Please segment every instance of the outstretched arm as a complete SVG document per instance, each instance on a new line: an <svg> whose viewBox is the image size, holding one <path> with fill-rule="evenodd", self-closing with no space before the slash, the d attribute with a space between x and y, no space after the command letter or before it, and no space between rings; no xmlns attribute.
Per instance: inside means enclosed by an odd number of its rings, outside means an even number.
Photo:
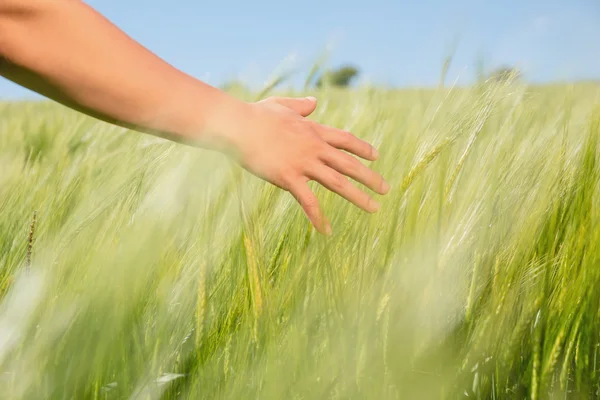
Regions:
<svg viewBox="0 0 600 400"><path fill-rule="evenodd" d="M181 142L228 153L250 172L292 193L301 205L310 220L320 232L327 233L331 229L319 206L318 201L307 185L308 180L317 181L366 211L373 212L379 207L369 196L351 183L345 176L350 177L379 193L385 194L389 189L382 177L342 150L370 160L377 159L376 149L347 132L318 124L306 118L316 107L316 99L271 98L255 103L245 103L176 69L140 45L86 4L78 0L0 0L0 75L34 91L74 109L108 122Z"/></svg>

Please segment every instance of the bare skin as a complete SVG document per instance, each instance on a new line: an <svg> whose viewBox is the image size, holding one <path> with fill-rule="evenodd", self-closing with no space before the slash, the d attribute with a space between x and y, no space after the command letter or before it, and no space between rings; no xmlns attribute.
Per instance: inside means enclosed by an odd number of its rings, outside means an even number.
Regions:
<svg viewBox="0 0 600 400"><path fill-rule="evenodd" d="M367 212L376 212L380 205L366 193L355 186L348 178L363 184L376 193L386 194L390 187L379 174L365 166L351 154L367 160L377 160L377 151L369 144L345 131L319 124L307 118L316 109L316 99L274 97L252 103L243 102L224 92L177 70L132 39L93 9L79 0L0 0L0 75L12 81L69 107L101 120L182 143L226 153L251 173L291 193L302 207L306 215L319 232L331 235L331 228L307 182L316 181Z"/></svg>

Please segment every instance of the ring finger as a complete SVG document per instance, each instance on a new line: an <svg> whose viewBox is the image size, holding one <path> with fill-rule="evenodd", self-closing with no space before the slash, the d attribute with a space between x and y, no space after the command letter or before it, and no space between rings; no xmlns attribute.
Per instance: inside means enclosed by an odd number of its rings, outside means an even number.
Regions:
<svg viewBox="0 0 600 400"><path fill-rule="evenodd" d="M316 181L325 187L341 196L365 211L372 213L377 211L380 207L380 205L368 195L354 185L344 176L335 170L327 166L323 165L309 176L310 179Z"/></svg>

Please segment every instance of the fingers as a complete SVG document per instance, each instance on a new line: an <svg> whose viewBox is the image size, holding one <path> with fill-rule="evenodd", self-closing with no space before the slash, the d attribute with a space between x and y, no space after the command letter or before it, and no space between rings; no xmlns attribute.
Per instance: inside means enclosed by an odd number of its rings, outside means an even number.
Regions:
<svg viewBox="0 0 600 400"><path fill-rule="evenodd" d="M275 102L296 112L302 116L307 117L315 111L317 104L316 98L312 97L301 98L279 97L274 97L268 100L270 100Z"/></svg>
<svg viewBox="0 0 600 400"><path fill-rule="evenodd" d="M336 148L347 151L361 158L372 161L376 160L379 156L377 150L371 145L346 131L321 125L318 130L320 135L327 143Z"/></svg>
<svg viewBox="0 0 600 400"><path fill-rule="evenodd" d="M325 216L323 214L319 204L319 201L306 182L299 182L289 189L290 192L301 206L304 212L315 228L322 234L331 235L331 227Z"/></svg>
<svg viewBox="0 0 600 400"><path fill-rule="evenodd" d="M327 166L323 165L322 167L317 169L315 173L310 175L309 178L318 182L331 191L336 193L352 203L356 206L368 212L373 213L379 210L380 205L368 195L359 189L354 185L345 177L335 170Z"/></svg>
<svg viewBox="0 0 600 400"><path fill-rule="evenodd" d="M325 163L330 167L364 185L375 192L383 195L387 193L390 188L388 184L381 175L363 165L358 159L344 152L334 150L327 153L324 157Z"/></svg>
<svg viewBox="0 0 600 400"><path fill-rule="evenodd" d="M371 145L348 132L343 130L317 124L317 130L320 135L328 144L341 150L347 151L366 160L375 161L378 157L378 151ZM263 101L272 101L277 103L296 112L302 116L307 117L315 111L317 104L317 99L313 97L298 98L282 97L272 97Z"/></svg>

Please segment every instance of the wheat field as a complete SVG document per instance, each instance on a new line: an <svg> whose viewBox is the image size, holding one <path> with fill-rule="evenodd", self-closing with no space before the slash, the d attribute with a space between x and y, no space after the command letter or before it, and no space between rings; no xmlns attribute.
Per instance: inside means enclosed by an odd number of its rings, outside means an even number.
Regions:
<svg viewBox="0 0 600 400"><path fill-rule="evenodd" d="M220 154L188 147L105 124L48 102L0 102L0 394L7 399L489 399L599 398L600 394L600 161L600 84L534 86L487 82L472 87L404 90L327 88L309 93L320 100L314 119L352 132L377 146L381 158L370 164L393 186L376 215L366 214L332 193L313 185L333 226L332 238L316 234L290 195L257 179Z"/></svg>

